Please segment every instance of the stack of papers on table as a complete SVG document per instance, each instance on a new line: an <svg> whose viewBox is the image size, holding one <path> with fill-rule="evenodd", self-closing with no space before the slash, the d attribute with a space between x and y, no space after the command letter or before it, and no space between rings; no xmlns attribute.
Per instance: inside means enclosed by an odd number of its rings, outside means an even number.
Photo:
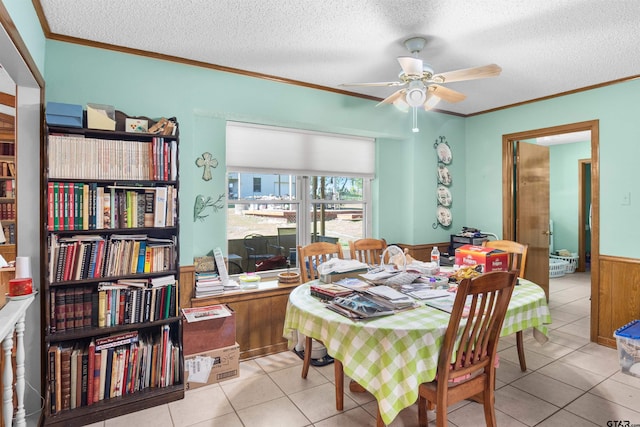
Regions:
<svg viewBox="0 0 640 427"><path fill-rule="evenodd" d="M380 303L396 310L400 310L411 307L415 305L414 299L386 285L382 285L378 286L373 286L362 291L372 296Z"/></svg>

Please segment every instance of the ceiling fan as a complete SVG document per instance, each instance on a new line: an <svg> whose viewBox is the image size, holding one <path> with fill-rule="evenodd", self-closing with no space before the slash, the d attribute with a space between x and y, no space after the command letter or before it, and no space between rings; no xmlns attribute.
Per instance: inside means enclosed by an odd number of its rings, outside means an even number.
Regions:
<svg viewBox="0 0 640 427"><path fill-rule="evenodd" d="M422 37L414 37L408 39L403 43L413 56L402 56L397 58L402 70L399 75L399 81L363 83L346 83L341 86L377 86L402 87L376 105L393 104L399 109L406 112L411 106L414 116L414 132L418 132L416 124L416 112L419 107L429 110L433 108L442 100L453 103L462 101L467 97L459 92L441 85L447 83L499 76L502 69L498 65L494 64L436 74L430 65L417 58L417 54L423 49L426 43L426 39Z"/></svg>

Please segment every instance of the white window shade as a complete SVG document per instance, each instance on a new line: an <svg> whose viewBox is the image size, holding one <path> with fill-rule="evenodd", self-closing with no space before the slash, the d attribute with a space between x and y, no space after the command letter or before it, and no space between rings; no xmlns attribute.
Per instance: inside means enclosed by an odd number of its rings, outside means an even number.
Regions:
<svg viewBox="0 0 640 427"><path fill-rule="evenodd" d="M227 122L226 131L226 160L227 170L266 173L270 172L289 173L294 175L343 176L373 178L375 174L375 139L284 128L253 125L235 122Z"/></svg>

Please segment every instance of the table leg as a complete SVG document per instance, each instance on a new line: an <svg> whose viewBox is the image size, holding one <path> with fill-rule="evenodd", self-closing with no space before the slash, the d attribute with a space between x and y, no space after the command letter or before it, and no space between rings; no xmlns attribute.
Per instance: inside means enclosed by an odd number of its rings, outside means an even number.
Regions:
<svg viewBox="0 0 640 427"><path fill-rule="evenodd" d="M344 374L342 362L334 358L334 365L335 387L336 409L342 412L344 401Z"/></svg>

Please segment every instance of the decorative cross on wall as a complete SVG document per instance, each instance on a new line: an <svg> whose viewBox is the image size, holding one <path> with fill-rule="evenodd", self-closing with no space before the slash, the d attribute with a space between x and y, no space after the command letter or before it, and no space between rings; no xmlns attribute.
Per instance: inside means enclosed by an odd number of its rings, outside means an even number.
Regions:
<svg viewBox="0 0 640 427"><path fill-rule="evenodd" d="M216 168L218 165L218 161L212 157L212 154L208 152L204 152L201 157L196 159L196 166L204 168L202 178L204 181L208 181L212 179L212 173L211 168Z"/></svg>

